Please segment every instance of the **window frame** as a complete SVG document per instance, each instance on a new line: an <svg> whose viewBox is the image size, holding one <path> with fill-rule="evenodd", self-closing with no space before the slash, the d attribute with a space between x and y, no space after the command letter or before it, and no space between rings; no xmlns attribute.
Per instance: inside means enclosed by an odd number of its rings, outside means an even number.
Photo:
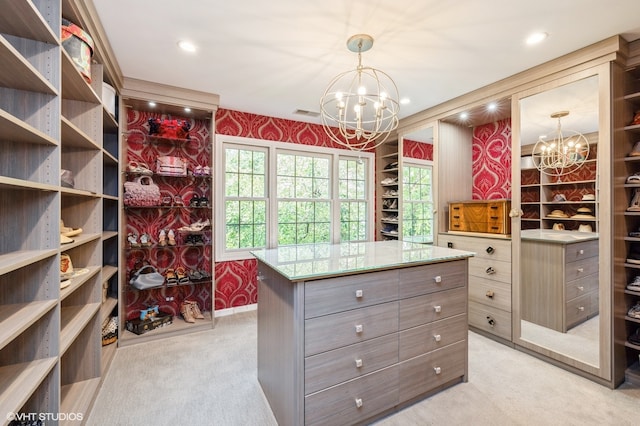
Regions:
<svg viewBox="0 0 640 426"><path fill-rule="evenodd" d="M361 158L367 162L366 179L367 226L367 240L371 241L374 235L374 224L375 154L368 152L356 152L343 149L322 147L287 142L273 141L236 136L230 136L215 134L214 165L215 169L213 175L215 180L212 184L214 188L214 222L212 239L214 239L214 258L216 262L251 259L255 258L249 252L263 248L237 249L226 249L226 212L224 207L226 203L225 178L225 149L230 146L242 149L266 150L266 174L265 178L267 194L264 198L267 204L266 213L266 249L277 248L277 208L278 200L276 191L277 155L280 151L303 155L316 154L330 157L330 175L331 243L338 243L340 239L340 225L339 172L339 158Z"/></svg>
<svg viewBox="0 0 640 426"><path fill-rule="evenodd" d="M402 165L402 176L404 177L406 173L404 169L407 167L412 167L431 168L431 191L432 199L428 202L422 202L425 204L431 204L432 240L430 241L415 241L426 244L434 244L437 237L435 206L435 200L436 196L435 191L435 173L434 162L431 160L416 159L407 157L408 158L403 158ZM412 203L416 203L418 202L408 200L403 187L402 188L402 209L399 213L399 219L402 223L402 231L403 235L399 235L399 239L404 239L404 217L403 219L405 205ZM405 238L411 239L412 235ZM404 186L404 181L400 184Z"/></svg>

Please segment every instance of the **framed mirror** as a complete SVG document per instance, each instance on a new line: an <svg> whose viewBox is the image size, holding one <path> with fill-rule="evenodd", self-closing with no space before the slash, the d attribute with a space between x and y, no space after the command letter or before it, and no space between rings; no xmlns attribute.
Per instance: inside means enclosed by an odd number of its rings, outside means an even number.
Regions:
<svg viewBox="0 0 640 426"><path fill-rule="evenodd" d="M434 244L437 232L437 221L435 213L435 204L437 187L433 164L434 154L434 126L426 126L400 134L402 151L400 164L402 169L400 175L402 179L400 190L402 195L401 210L399 216L401 223L400 231L402 240L426 244Z"/></svg>
<svg viewBox="0 0 640 426"><path fill-rule="evenodd" d="M576 372L606 381L611 379L610 338L611 316L611 269L610 264L611 204L610 157L610 129L607 115L610 109L608 68L598 67L555 80L514 96L512 106L513 127L512 206L520 206L520 215L512 221L513 263L513 341L518 347Z"/></svg>

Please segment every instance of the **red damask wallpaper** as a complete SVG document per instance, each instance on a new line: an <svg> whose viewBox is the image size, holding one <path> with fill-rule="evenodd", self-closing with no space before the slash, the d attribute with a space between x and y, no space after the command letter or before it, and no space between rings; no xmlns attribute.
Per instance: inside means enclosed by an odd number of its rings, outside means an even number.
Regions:
<svg viewBox="0 0 640 426"><path fill-rule="evenodd" d="M433 145L429 143L424 143L407 139L403 139L403 157L407 157L417 159L429 160L433 160Z"/></svg>
<svg viewBox="0 0 640 426"><path fill-rule="evenodd" d="M511 122L509 118L495 122L475 127L473 132L472 153L472 165L473 183L472 198L478 200L511 198Z"/></svg>

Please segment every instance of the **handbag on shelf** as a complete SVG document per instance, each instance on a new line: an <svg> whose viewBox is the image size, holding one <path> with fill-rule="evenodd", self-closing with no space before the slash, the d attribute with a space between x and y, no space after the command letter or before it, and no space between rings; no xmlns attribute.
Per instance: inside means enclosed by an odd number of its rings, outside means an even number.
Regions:
<svg viewBox="0 0 640 426"><path fill-rule="evenodd" d="M183 139L190 140L189 133L191 126L190 122L184 120L151 118L148 120L149 126L149 135L161 137L169 139Z"/></svg>
<svg viewBox="0 0 640 426"><path fill-rule="evenodd" d="M123 201L126 206L142 207L159 206L161 203L161 196L159 187L155 184L150 176L138 176L133 180L124 183L124 197Z"/></svg>
<svg viewBox="0 0 640 426"><path fill-rule="evenodd" d="M144 290L152 288L157 288L163 286L165 280L164 279L163 275L159 273L155 267L151 265L145 265L136 271L132 276L129 282L131 286L139 290Z"/></svg>
<svg viewBox="0 0 640 426"><path fill-rule="evenodd" d="M177 176L187 176L187 161L181 157L171 156L159 156L156 160L156 173L160 175Z"/></svg>

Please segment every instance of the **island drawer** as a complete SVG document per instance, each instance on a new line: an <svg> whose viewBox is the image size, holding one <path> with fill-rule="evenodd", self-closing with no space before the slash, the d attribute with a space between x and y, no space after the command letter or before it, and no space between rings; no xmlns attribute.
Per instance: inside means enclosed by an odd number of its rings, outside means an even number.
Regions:
<svg viewBox="0 0 640 426"><path fill-rule="evenodd" d="M592 309L597 305L593 303L598 297L596 291L579 297L567 302L566 307L566 317L567 329L571 328L579 323L584 321L595 314L597 310Z"/></svg>
<svg viewBox="0 0 640 426"><path fill-rule="evenodd" d="M468 331L466 315L461 314L446 319L401 331L399 335L399 345L400 361L404 361L409 359L435 350L466 339Z"/></svg>
<svg viewBox="0 0 640 426"><path fill-rule="evenodd" d="M397 300L398 296L398 270L384 271L311 281L305 283L304 287L305 293L304 313L305 319L372 305Z"/></svg>
<svg viewBox="0 0 640 426"><path fill-rule="evenodd" d="M589 258L577 260L572 262L566 263L565 268L565 282L583 278L590 275L595 274L599 271L599 256Z"/></svg>
<svg viewBox="0 0 640 426"><path fill-rule="evenodd" d="M305 358L305 396L337 384L375 371L394 364L398 363L398 337L397 332L363 342L315 355Z"/></svg>
<svg viewBox="0 0 640 426"><path fill-rule="evenodd" d="M591 258L595 256L598 256L599 252L598 246L599 240L592 240L577 243L567 244L565 250L565 262L567 263L572 262L583 259ZM595 258L595 264L598 265L598 260Z"/></svg>
<svg viewBox="0 0 640 426"><path fill-rule="evenodd" d="M511 263L487 258L471 258L469 261L469 278L470 282L474 277L480 277L505 283L511 283Z"/></svg>
<svg viewBox="0 0 640 426"><path fill-rule="evenodd" d="M398 376L398 364L324 390L305 396L304 418L306 426L317 425L340 425L355 424L393 407L399 403L398 394L399 381Z"/></svg>
<svg viewBox="0 0 640 426"><path fill-rule="evenodd" d="M304 321L305 334L304 351L305 356L310 356L319 353L360 342L387 334L398 332L398 302L389 302L387 303L309 319Z"/></svg>
<svg viewBox="0 0 640 426"><path fill-rule="evenodd" d="M589 293L593 291L598 291L599 285L598 287L599 279L598 275L599 274L595 273L577 280L571 281L566 283L565 290L565 294L566 300L570 300L583 295Z"/></svg>
<svg viewBox="0 0 640 426"><path fill-rule="evenodd" d="M467 305L467 287L462 287L451 290L400 300L399 325L400 330L402 330L421 325L456 315L465 313Z"/></svg>
<svg viewBox="0 0 640 426"><path fill-rule="evenodd" d="M467 278L467 260L454 261L441 263L437 263L409 268L399 269L399 285L398 296L400 299L407 298L459 287L465 286Z"/></svg>
<svg viewBox="0 0 640 426"><path fill-rule="evenodd" d="M400 401L406 401L412 398L416 397L447 383L459 377L462 379L465 376L467 360L466 340L465 340L409 360L399 363L400 371L399 375L400 385Z"/></svg>

